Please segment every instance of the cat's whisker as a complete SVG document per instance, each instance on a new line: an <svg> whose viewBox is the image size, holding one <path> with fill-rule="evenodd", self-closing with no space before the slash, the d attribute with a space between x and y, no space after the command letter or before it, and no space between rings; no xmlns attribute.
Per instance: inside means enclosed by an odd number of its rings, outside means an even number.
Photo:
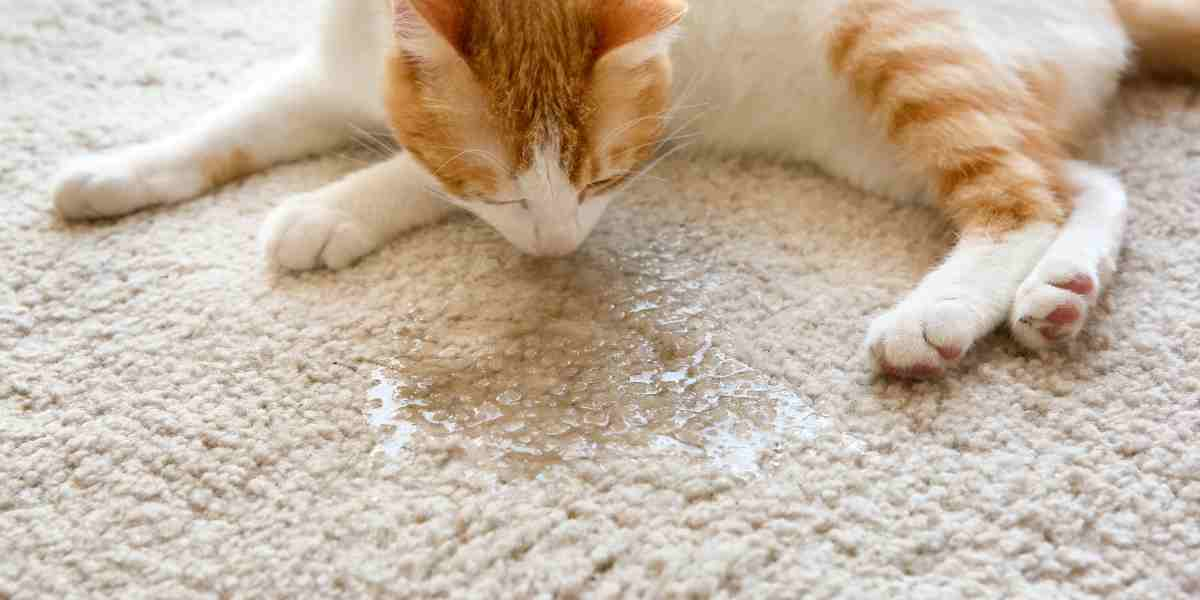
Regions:
<svg viewBox="0 0 1200 600"><path fill-rule="evenodd" d="M436 175L440 174L444 169L456 160L469 153L464 150L455 155L443 162L440 166L433 170L433 174Z"/></svg>
<svg viewBox="0 0 1200 600"><path fill-rule="evenodd" d="M692 73L687 85L683 87L682 91L676 94L675 103L672 110L683 107L683 102L689 101L692 97L697 92L700 87L701 77L701 71L697 70Z"/></svg>
<svg viewBox="0 0 1200 600"><path fill-rule="evenodd" d="M352 139L363 148L382 158L390 157L395 154L399 150L399 146L390 138L381 133L370 131L354 123L350 123L349 127L355 134Z"/></svg>
<svg viewBox="0 0 1200 600"><path fill-rule="evenodd" d="M707 108L711 106L711 103L699 103L690 105L676 104L674 105L666 112L672 115L681 111L700 108Z"/></svg>
<svg viewBox="0 0 1200 600"><path fill-rule="evenodd" d="M628 176L635 177L640 177L663 183L669 182L669 180L665 178L633 170L626 171L619 171L613 174L614 177Z"/></svg>
<svg viewBox="0 0 1200 600"><path fill-rule="evenodd" d="M368 166L374 163L376 161L365 160L351 152L345 151L334 154L339 159L355 163L361 166Z"/></svg>
<svg viewBox="0 0 1200 600"><path fill-rule="evenodd" d="M690 133L666 137L661 140L650 142L636 146L630 148L622 151L622 154L632 154L643 148L654 146L656 151L671 143L683 140L693 139L701 136L701 133Z"/></svg>
<svg viewBox="0 0 1200 600"><path fill-rule="evenodd" d="M374 153L378 152L378 147L370 141L368 141L368 136L353 124L349 127L352 132L350 139L355 145Z"/></svg>
<svg viewBox="0 0 1200 600"><path fill-rule="evenodd" d="M672 131L667 134L658 144L655 150L660 150L673 141L680 139L684 139L682 132L692 125L698 120L706 115L711 111L706 109L698 112L690 117ZM686 136L695 136L700 134L686 134Z"/></svg>
<svg viewBox="0 0 1200 600"><path fill-rule="evenodd" d="M549 160L545 154L541 154L542 170L544 175L546 186L546 191L553 194L557 191L551 180L551 171L549 163Z"/></svg>
<svg viewBox="0 0 1200 600"><path fill-rule="evenodd" d="M609 132L600 142L599 147L605 147L614 139L626 133L638 125L647 121L665 121L669 120L669 113L663 113L644 116L631 120Z"/></svg>
<svg viewBox="0 0 1200 600"><path fill-rule="evenodd" d="M436 186L427 185L423 187L431 196L450 204L454 204L456 199L448 193Z"/></svg>
<svg viewBox="0 0 1200 600"><path fill-rule="evenodd" d="M380 151L380 149L358 138L354 138L352 141L355 146L369 155L373 158L383 159L389 157L391 154L386 154Z"/></svg>
<svg viewBox="0 0 1200 600"><path fill-rule="evenodd" d="M507 166L494 154L488 151L481 149L464 149L450 159L438 169L438 173L453 161L468 155L477 155L487 160L504 173L511 178L515 178L515 173ZM434 146L435 148L455 150L458 148L446 146Z"/></svg>
<svg viewBox="0 0 1200 600"><path fill-rule="evenodd" d="M703 102L692 104L687 104L699 90L701 81L701 71L695 71L689 79L688 83L681 91L677 93L672 104L667 113L673 118L683 111L701 109L700 114L706 113L711 107L711 103L707 102ZM688 119L689 123L695 120L695 116Z"/></svg>
<svg viewBox="0 0 1200 600"><path fill-rule="evenodd" d="M696 138L704 136L701 132L693 132L691 133L681 133L673 135L664 136L657 144L658 147L662 147L674 142Z"/></svg>
<svg viewBox="0 0 1200 600"><path fill-rule="evenodd" d="M616 128L605 136L601 141L600 146L604 147L613 139L628 132L632 128L647 121L656 121L668 122L675 118L680 111L708 107L707 102L702 104L684 105L675 105L663 113L644 116L639 118L633 119ZM694 117L689 119L688 123L694 122Z"/></svg>
<svg viewBox="0 0 1200 600"><path fill-rule="evenodd" d="M394 143L390 134L387 130L372 130L361 126L356 123L351 122L348 125L354 132L360 135L382 141L386 141L390 143Z"/></svg>
<svg viewBox="0 0 1200 600"><path fill-rule="evenodd" d="M654 168L662 162L677 153L679 153L697 142L691 142L676 146L648 164L640 170L626 182L619 186L613 193L614 196L622 194L643 178Z"/></svg>

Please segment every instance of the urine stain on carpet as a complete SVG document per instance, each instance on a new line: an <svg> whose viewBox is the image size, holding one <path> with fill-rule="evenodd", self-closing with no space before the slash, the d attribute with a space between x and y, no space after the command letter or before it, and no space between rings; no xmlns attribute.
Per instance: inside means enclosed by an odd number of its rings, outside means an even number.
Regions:
<svg viewBox="0 0 1200 600"><path fill-rule="evenodd" d="M400 458L423 438L458 439L476 461L533 475L547 466L581 459L632 458L647 451L675 456L693 462L704 462L739 476L757 476L769 470L772 452L790 435L812 436L828 427L826 419L814 412L807 402L788 389L770 384L719 359L690 372L690 367L643 374L617 386L618 393L573 395L570 381L555 389L534 390L527 386L515 386L501 391L488 381L437 381L379 371L369 397L378 405L368 413L369 422L381 434L381 446L389 456ZM478 402L478 387L488 388L488 398Z"/></svg>
<svg viewBox="0 0 1200 600"><path fill-rule="evenodd" d="M637 256L584 257L563 263L520 262L464 284L470 291L464 293L462 313L484 305L472 294L506 285L502 298L539 298L492 321L473 317L435 329L417 325L396 335L397 361L374 373L367 412L384 452L398 460L434 438L460 444L474 461L504 470L533 475L550 466L580 460L625 459L667 455L691 462L703 462L738 476L753 477L770 471L774 451L791 436L813 436L830 428L829 419L819 414L805 397L729 355L729 342L704 308L705 290L723 284L712 279L713 269L702 263L670 260L671 253L661 249Z"/></svg>

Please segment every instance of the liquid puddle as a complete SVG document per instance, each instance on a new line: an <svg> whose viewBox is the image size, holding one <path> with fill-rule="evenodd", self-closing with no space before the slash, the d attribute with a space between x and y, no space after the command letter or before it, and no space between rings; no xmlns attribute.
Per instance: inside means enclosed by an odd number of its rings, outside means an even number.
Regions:
<svg viewBox="0 0 1200 600"><path fill-rule="evenodd" d="M382 448L391 457L401 457L423 436L459 439L478 461L533 473L548 465L575 460L639 456L642 448L703 461L733 474L748 476L760 475L773 450L790 435L811 436L827 428L829 424L793 391L766 382L737 363L715 352L703 362L681 368L629 377L609 392L586 393L588 382L601 380L590 372L562 385L567 389L548 389L520 384L501 391L495 382L485 379L439 381L380 370L369 396L379 406L368 414L370 424L383 434Z"/></svg>
<svg viewBox="0 0 1200 600"><path fill-rule="evenodd" d="M476 462L532 475L551 465L585 459L636 458L662 454L708 464L738 476L754 477L770 467L773 450L791 436L813 436L831 426L805 398L727 354L718 325L705 315L704 293L721 284L710 265L658 241L659 247L631 256L582 257L549 265L528 260L503 267L461 285L462 298L448 297L449 313L478 309L481 294L506 298L535 298L537 303L508 307L497 317L415 324L396 332L397 360L376 372L368 419L381 435L383 451L399 459L427 440L440 438L460 443Z"/></svg>

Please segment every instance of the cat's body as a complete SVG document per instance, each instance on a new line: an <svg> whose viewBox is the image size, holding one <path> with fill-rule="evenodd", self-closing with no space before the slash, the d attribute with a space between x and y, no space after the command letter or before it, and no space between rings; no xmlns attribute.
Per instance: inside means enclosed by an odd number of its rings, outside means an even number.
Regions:
<svg viewBox="0 0 1200 600"><path fill-rule="evenodd" d="M963 233L957 249L907 300L875 322L867 339L877 368L893 375L923 377L940 374L984 335L1006 320L1019 340L1036 349L1075 336L1115 267L1127 204L1120 184L1097 168L1071 159L1126 72L1134 42L1145 48L1152 67L1200 75L1200 8L1169 0L971 0L801 0L796 2L693 0L685 20L683 3L669 0L329 0L318 40L279 79L176 137L70 167L55 189L56 206L67 217L108 216L194 197L230 179L344 143L354 130L390 127L409 152L280 207L262 229L269 260L286 268L343 267L409 228L436 221L456 205L480 215L525 252L561 256L581 245L618 189L652 156L663 136L684 133L708 149L812 162L862 188L898 201L923 201L942 208ZM667 100L674 79L674 111Z"/></svg>
<svg viewBox="0 0 1200 600"><path fill-rule="evenodd" d="M725 152L753 152L812 162L862 188L898 200L932 201L927 178L914 170L841 76L830 69L829 48L831 31L848 2L728 2L692 0L687 28L673 48L677 85L685 103L703 104L708 113L687 128L700 134L697 140ZM951 9L966 30L962 37L947 37L937 30L919 44L945 48L956 56L968 51L964 43L1009 66L1012 88L1020 88L1019 72L1036 72L1053 63L1071 71L1069 97L1063 97L1058 110L1098 116L1114 90L1127 61L1125 35L1109 14L1108 0L1060 0L1034 3L1027 0L910 0L902 3L918 14L933 9Z"/></svg>

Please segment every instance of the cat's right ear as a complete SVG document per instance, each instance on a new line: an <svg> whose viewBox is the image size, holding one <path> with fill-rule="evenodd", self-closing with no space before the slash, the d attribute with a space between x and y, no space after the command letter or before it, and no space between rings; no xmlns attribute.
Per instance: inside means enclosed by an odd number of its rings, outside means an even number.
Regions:
<svg viewBox="0 0 1200 600"><path fill-rule="evenodd" d="M638 57L645 58L665 51L673 36L673 32L688 10L686 0L592 0L592 16L598 37L596 51L597 59L619 51L637 62Z"/></svg>
<svg viewBox="0 0 1200 600"><path fill-rule="evenodd" d="M428 38L431 32L445 42L457 53L462 54L466 28L466 18L471 0L392 0L394 32L398 40L404 42L417 43Z"/></svg>

